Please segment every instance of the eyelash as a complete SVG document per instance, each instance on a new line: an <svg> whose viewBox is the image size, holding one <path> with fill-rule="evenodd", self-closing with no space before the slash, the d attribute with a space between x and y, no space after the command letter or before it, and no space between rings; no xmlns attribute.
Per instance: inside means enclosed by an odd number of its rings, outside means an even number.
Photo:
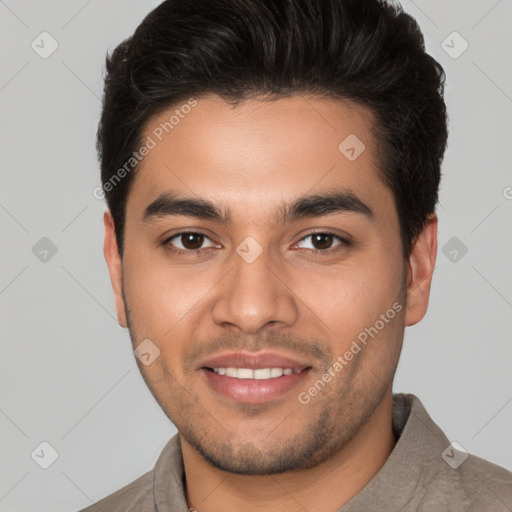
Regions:
<svg viewBox="0 0 512 512"><path fill-rule="evenodd" d="M164 240L162 244L167 252L169 252L179 256L183 255L186 256L199 256L201 252L207 252L215 247L210 247L202 249L190 250L177 249L169 245L171 241L184 235L201 235L205 237L205 239L211 240L208 236L200 232L189 231L185 231L173 235L165 240ZM330 254L336 251L341 247L348 247L352 245L349 240L329 231L317 231L315 232L311 232L300 239L299 243L310 237L318 234L331 236L339 241L341 243L332 248L321 250L323 249L306 249L314 254L322 253L325 254Z"/></svg>

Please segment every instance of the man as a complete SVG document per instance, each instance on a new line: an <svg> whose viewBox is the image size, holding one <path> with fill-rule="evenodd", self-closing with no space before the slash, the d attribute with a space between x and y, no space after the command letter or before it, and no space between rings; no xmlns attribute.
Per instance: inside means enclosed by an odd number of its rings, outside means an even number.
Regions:
<svg viewBox="0 0 512 512"><path fill-rule="evenodd" d="M128 328L144 381L179 432L164 448L153 470L86 510L125 511L409 511L512 511L512 474L451 445L414 395L392 395L392 385L406 326L416 325L426 313L437 248L436 201L447 135L443 68L425 53L423 37L416 23L398 7L374 0L167 0L147 16L131 38L119 45L108 60L104 105L98 136L103 186L109 209L105 216L105 250L120 324Z"/></svg>

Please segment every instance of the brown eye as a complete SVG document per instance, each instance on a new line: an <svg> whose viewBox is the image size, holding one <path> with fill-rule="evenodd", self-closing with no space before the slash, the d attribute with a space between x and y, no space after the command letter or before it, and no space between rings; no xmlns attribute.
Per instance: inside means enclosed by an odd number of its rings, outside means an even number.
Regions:
<svg viewBox="0 0 512 512"><path fill-rule="evenodd" d="M315 249L321 250L323 249L327 249L331 247L333 242L333 236L329 234L325 233L320 233L312 235L312 245L313 245Z"/></svg>
<svg viewBox="0 0 512 512"><path fill-rule="evenodd" d="M181 232L167 239L163 243L166 249L177 254L198 254L203 251L215 247L215 245L209 237L199 232Z"/></svg>
<svg viewBox="0 0 512 512"><path fill-rule="evenodd" d="M331 252L337 249L350 246L351 245L348 240L329 232L319 232L315 233L312 233L306 236L298 243L299 247L302 243L303 248L314 251Z"/></svg>
<svg viewBox="0 0 512 512"><path fill-rule="evenodd" d="M197 233L184 233L180 235L182 244L185 249L191 250L195 250L200 249L204 242L204 235Z"/></svg>

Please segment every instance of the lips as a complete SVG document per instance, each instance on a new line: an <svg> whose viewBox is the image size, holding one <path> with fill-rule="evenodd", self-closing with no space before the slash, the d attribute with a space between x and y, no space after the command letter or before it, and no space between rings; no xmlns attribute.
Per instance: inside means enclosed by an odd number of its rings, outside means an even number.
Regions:
<svg viewBox="0 0 512 512"><path fill-rule="evenodd" d="M294 373L298 373L302 370L296 369L294 370L290 368L260 368L256 369L227 367L220 367L216 368L213 368L214 373L221 375L225 375L229 377L241 379L249 379L264 380L272 378L278 378L284 375L290 375Z"/></svg>
<svg viewBox="0 0 512 512"><path fill-rule="evenodd" d="M221 367L226 368L230 367L239 368L261 369L266 368L281 368L302 369L311 365L308 362L281 355L271 352L260 352L256 353L246 352L235 352L216 356L203 361L199 363L200 367L212 368L217 368Z"/></svg>
<svg viewBox="0 0 512 512"><path fill-rule="evenodd" d="M199 370L211 389L229 399L237 402L253 404L263 403L278 399L298 385L306 376L312 368L308 362L269 352L252 353L248 352L239 352L216 356L200 363Z"/></svg>

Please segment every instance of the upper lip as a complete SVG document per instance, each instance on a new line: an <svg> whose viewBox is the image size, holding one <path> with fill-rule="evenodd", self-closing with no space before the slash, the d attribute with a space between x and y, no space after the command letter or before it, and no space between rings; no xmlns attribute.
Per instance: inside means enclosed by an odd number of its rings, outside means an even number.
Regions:
<svg viewBox="0 0 512 512"><path fill-rule="evenodd" d="M302 370L312 366L305 361L286 356L280 355L274 352L267 352L235 352L222 354L206 359L199 364L199 368L245 368L252 369L275 368L288 368Z"/></svg>

